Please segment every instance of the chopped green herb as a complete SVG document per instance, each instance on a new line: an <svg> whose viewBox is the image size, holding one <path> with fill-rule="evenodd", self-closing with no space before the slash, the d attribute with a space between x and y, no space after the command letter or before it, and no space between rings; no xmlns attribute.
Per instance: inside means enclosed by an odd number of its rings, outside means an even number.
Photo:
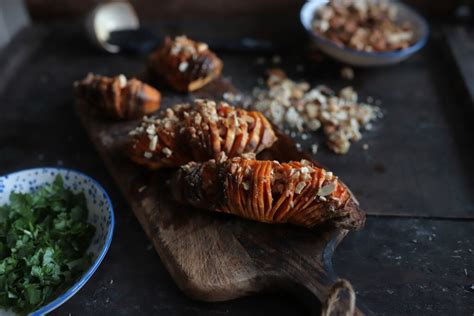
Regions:
<svg viewBox="0 0 474 316"><path fill-rule="evenodd" d="M45 185L32 193L11 193L9 204L0 207L0 306L20 314L28 314L54 299L74 283L90 265L91 261L90 255L86 254L95 232L95 228L87 222L88 211L85 197L83 193L75 194L71 190L64 188L62 178L58 175L52 184Z"/></svg>

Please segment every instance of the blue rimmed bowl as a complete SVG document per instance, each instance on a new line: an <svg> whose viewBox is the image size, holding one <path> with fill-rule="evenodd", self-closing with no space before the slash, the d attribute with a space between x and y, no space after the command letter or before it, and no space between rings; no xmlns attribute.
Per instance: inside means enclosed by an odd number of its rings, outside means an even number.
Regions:
<svg viewBox="0 0 474 316"><path fill-rule="evenodd" d="M62 168L47 167L43 168L28 169L8 174L0 177L0 206L9 202L9 197L11 192L20 192L25 193L34 191L40 186L47 184L52 183L58 174L62 176L65 187L76 193L80 192L84 192L86 199L89 212L88 217L88 221L95 226L96 231L91 244L88 249L87 253L91 253L92 263L88 269L71 287L58 297L46 305L35 311L30 315L43 315L57 308L79 291L95 272L105 256L111 243L114 227L114 216L112 204L110 199L103 187L96 181L90 177L78 171ZM12 314L11 312L0 309L0 314Z"/></svg>
<svg viewBox="0 0 474 316"><path fill-rule="evenodd" d="M415 11L402 3L395 1L389 2L393 5L398 8L397 18L397 22L409 22L413 26L414 36L414 44L405 49L401 50L386 52L370 52L360 51L345 47L340 46L314 32L312 28L312 23L315 13L323 6L329 2L328 0L310 0L304 4L300 12L300 19L302 24L309 34L311 38L317 47L326 54L337 60L350 65L359 66L379 66L393 64L397 63L406 59L422 48L426 44L429 34L429 28L425 19Z"/></svg>

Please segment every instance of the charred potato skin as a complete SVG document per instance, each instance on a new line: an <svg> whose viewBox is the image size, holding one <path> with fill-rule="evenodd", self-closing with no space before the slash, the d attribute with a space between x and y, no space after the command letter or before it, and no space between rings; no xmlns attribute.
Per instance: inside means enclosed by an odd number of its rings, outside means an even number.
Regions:
<svg viewBox="0 0 474 316"><path fill-rule="evenodd" d="M223 68L223 62L209 49L205 43L197 42L191 40L183 36L173 39L166 37L162 45L150 55L149 62L149 68L152 74L160 81L164 82L177 91L182 92L191 92L201 88L219 76Z"/></svg>

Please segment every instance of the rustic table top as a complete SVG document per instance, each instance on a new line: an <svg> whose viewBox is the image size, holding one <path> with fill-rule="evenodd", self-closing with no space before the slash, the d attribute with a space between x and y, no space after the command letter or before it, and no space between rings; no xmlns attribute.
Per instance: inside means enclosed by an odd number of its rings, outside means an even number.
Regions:
<svg viewBox="0 0 474 316"><path fill-rule="evenodd" d="M116 213L116 226L113 243L105 260L89 282L70 300L53 313L59 315L93 314L112 315L133 314L198 315L272 315L307 314L306 308L294 297L286 293L266 293L229 302L213 303L196 302L185 297L174 284L131 211L116 187L83 130L73 109L72 82L83 77L90 71L104 74L137 73L144 69L143 58L127 56L112 56L96 51L86 42L79 25L74 24L34 25L22 31L0 54L0 174L31 167L58 165L81 170L101 182L111 195ZM387 315L414 314L418 315L441 314L470 315L474 313L474 236L473 220L426 218L418 218L416 213L411 217L395 217L369 216L364 230L349 234L336 251L334 259L335 272L352 282L359 298L377 314ZM210 24L201 24L192 22L172 23L160 25L164 31L225 36L236 35L236 28L242 34L249 35L255 28L261 32L276 33L272 30L240 21L231 28L235 32ZM239 85L238 78L247 74L245 68L237 69L231 66L224 71L226 76L235 76L232 80L241 90L249 89L250 83ZM416 75L420 60L429 55L421 53L412 65L409 72ZM397 73L396 68L390 68L387 73L405 81L404 72ZM383 70L372 70L362 75L382 76ZM292 40L305 39L300 30L295 32ZM224 62L235 60L239 56L223 55ZM375 92L385 102L381 84ZM334 73L337 77L340 66L333 63ZM456 197L465 202L473 197L462 196ZM370 202L370 194L362 198ZM433 71L433 76L441 76L439 72ZM428 216L421 210L419 215ZM404 64L404 70L411 65Z"/></svg>

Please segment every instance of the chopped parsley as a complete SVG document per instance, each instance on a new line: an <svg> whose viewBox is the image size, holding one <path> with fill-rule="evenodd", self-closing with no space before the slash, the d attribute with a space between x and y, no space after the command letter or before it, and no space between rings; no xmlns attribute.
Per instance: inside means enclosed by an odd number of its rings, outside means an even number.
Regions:
<svg viewBox="0 0 474 316"><path fill-rule="evenodd" d="M71 190L64 188L62 178L58 175L52 184L42 186L32 193L11 193L8 204L0 206L0 306L20 314L28 314L54 299L70 287L83 273L90 266L91 256L85 253L91 242L96 228L87 222L88 212L84 193L75 194Z"/></svg>

